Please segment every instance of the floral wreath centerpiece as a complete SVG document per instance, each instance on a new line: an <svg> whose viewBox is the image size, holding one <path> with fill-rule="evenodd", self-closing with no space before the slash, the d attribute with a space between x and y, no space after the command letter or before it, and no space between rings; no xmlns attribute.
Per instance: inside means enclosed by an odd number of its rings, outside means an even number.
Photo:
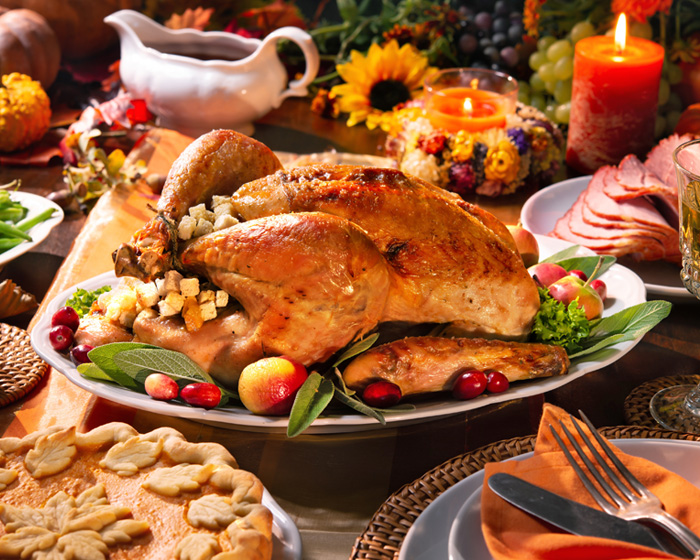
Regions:
<svg viewBox="0 0 700 560"><path fill-rule="evenodd" d="M524 186L541 186L549 183L561 164L564 138L559 128L537 109L517 102L517 81L503 73L478 69L447 69L440 71L428 65L428 60L409 44L400 46L392 39L383 48L373 43L366 56L353 50L349 63L337 65L338 74L347 82L332 88L322 100L325 108L330 103L337 111L348 115L347 124L353 126L363 122L371 129L379 127L388 133L386 145L387 155L395 160L401 170L463 196L473 194L496 196L512 193ZM460 97L473 98L475 105L466 115L461 108L447 107L448 114L436 120L433 100L441 99L449 105L457 101L460 105L466 100ZM443 94L452 91L458 92L457 100L446 98Z"/></svg>

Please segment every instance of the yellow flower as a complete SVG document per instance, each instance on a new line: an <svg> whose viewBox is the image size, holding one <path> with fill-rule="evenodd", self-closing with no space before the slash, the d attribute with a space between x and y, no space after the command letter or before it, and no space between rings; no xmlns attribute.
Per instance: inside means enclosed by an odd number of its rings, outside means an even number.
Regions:
<svg viewBox="0 0 700 560"><path fill-rule="evenodd" d="M382 47L374 44L370 47L366 57L358 51L352 51L350 62L338 65L336 69L346 83L334 86L331 91L337 98L338 106L341 112L349 114L347 125L352 126L366 120L370 114L381 114L414 97L422 86L426 73L430 70L427 58L423 56L412 45L407 44L400 48L394 39Z"/></svg>
<svg viewBox="0 0 700 560"><path fill-rule="evenodd" d="M516 147L507 140L503 139L496 145L490 148L487 153L484 165L485 176L487 180L501 181L507 184L515 180L520 168L520 156Z"/></svg>
<svg viewBox="0 0 700 560"><path fill-rule="evenodd" d="M453 139L454 144L452 148L451 155L453 160L459 162L464 162L469 160L473 156L474 140L472 136L469 132L460 129L455 135Z"/></svg>

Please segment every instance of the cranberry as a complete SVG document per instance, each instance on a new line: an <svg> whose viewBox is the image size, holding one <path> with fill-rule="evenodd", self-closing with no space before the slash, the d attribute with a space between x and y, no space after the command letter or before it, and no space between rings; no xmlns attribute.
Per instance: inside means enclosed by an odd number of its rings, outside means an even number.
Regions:
<svg viewBox="0 0 700 560"><path fill-rule="evenodd" d="M207 408L214 408L221 402L221 390L215 385L211 383L202 382L200 383L194 383L184 386L180 392L180 397L186 402L191 405Z"/></svg>
<svg viewBox="0 0 700 560"><path fill-rule="evenodd" d="M484 392L487 386L487 377L483 372L475 370L469 370L460 374L457 378L453 386L452 391L454 397L460 400L466 400L474 398L478 396Z"/></svg>
<svg viewBox="0 0 700 560"><path fill-rule="evenodd" d="M606 285L603 281L599 279L595 279L590 283L590 287L594 289L600 296L602 300L605 300L607 295L607 289Z"/></svg>
<svg viewBox="0 0 700 560"><path fill-rule="evenodd" d="M91 362L90 357L89 359L88 354L93 348L93 346L85 344L81 344L72 348L70 353L73 361L79 364Z"/></svg>
<svg viewBox="0 0 700 560"><path fill-rule="evenodd" d="M179 387L174 379L162 373L152 373L146 377L144 385L148 395L157 400L171 400L178 396Z"/></svg>
<svg viewBox="0 0 700 560"><path fill-rule="evenodd" d="M49 340L51 345L56 351L61 352L68 350L73 343L74 338L73 331L71 328L65 325L58 325L49 330Z"/></svg>
<svg viewBox="0 0 700 560"><path fill-rule="evenodd" d="M584 282L588 281L588 277L583 271L576 269L569 271L568 275L574 276L580 279Z"/></svg>
<svg viewBox="0 0 700 560"><path fill-rule="evenodd" d="M402 396L400 388L394 383L387 381L378 381L372 383L365 388L362 394L362 400L369 406L377 408L388 408L398 403Z"/></svg>
<svg viewBox="0 0 700 560"><path fill-rule="evenodd" d="M60 325L64 325L70 328L74 333L78 328L80 319L76 311L72 307L64 306L54 313L51 319L51 326L54 327Z"/></svg>
<svg viewBox="0 0 700 560"><path fill-rule="evenodd" d="M487 380L487 385L486 390L492 393L498 393L506 391L509 387L509 382L506 376L500 372L496 371L488 373Z"/></svg>

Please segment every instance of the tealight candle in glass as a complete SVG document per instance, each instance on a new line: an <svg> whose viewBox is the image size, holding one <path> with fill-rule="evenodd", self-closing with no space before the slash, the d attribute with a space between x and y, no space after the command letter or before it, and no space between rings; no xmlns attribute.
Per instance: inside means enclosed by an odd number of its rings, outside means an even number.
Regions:
<svg viewBox="0 0 700 560"><path fill-rule="evenodd" d="M454 68L440 71L428 78L424 85L424 105L426 113L433 126L453 133L462 130L476 132L493 128L504 128L506 124L506 117L515 112L518 92L518 81L506 74L491 70L471 68Z"/></svg>

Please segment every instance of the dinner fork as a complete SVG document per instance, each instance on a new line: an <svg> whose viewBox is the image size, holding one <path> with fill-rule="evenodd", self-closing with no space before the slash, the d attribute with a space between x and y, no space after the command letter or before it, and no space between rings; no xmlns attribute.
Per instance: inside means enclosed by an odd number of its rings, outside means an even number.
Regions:
<svg viewBox="0 0 700 560"><path fill-rule="evenodd" d="M549 426L551 432L580 479L594 499L605 512L629 520L647 520L667 530L696 560L700 559L700 538L681 522L664 510L661 500L643 485L638 480L622 463L582 411L579 410L579 414L604 452L617 470L617 474L601 455L574 417L570 416L573 424L596 464L589 457L561 420L560 425L568 440L588 470L610 499L605 497L578 463L553 426ZM601 468L617 490L602 476Z"/></svg>

